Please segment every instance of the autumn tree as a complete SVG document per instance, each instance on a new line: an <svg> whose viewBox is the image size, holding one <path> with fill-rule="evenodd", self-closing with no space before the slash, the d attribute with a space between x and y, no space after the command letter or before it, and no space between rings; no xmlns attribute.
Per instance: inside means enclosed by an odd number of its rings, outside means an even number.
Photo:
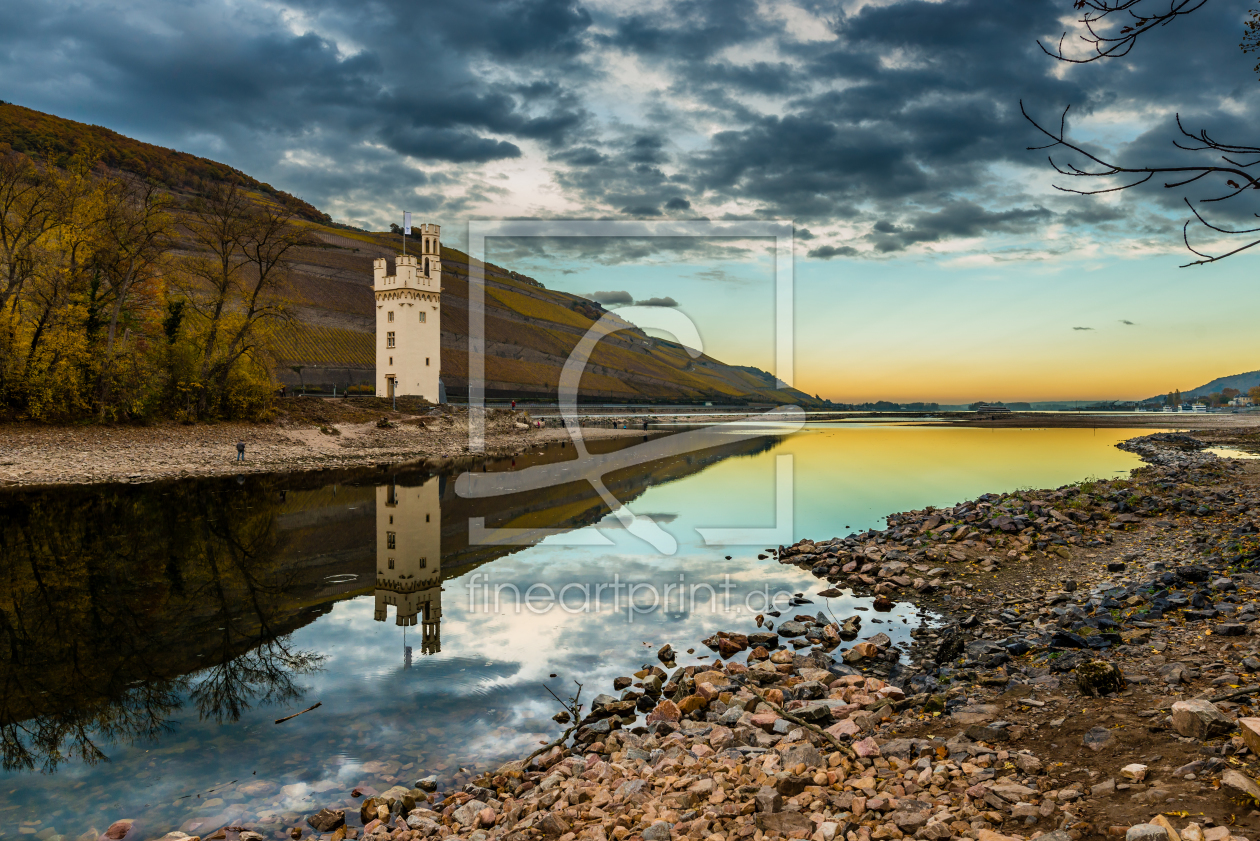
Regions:
<svg viewBox="0 0 1260 841"><path fill-rule="evenodd" d="M100 225L100 236L93 260L87 328L88 337L96 339L102 330L97 393L99 415L105 418L116 389L126 384L131 404L138 396L139 378L145 373L140 356L147 348L134 341L126 348L126 339L141 321L155 319L161 308L163 271L172 245L173 223L171 198L152 184L122 178L112 182L107 192ZM121 370L123 360L130 362L126 371Z"/></svg>
<svg viewBox="0 0 1260 841"><path fill-rule="evenodd" d="M84 384L90 377L91 356L83 329L83 298L98 237L107 186L94 172L90 158L77 158L68 170L39 169L20 159L10 171L9 194L13 199L6 210L7 248L9 276L0 369L0 390L39 416L71 407L74 412L87 408Z"/></svg>
<svg viewBox="0 0 1260 841"><path fill-rule="evenodd" d="M27 156L17 153L0 155L0 311L12 308L13 301L31 278L36 263L35 254L39 242L49 232L59 226L65 217L55 179L35 165Z"/></svg>
<svg viewBox="0 0 1260 841"><path fill-rule="evenodd" d="M189 205L184 224L196 253L182 260L182 292L195 316L195 372L188 397L198 417L221 410L232 378L246 375L246 369L262 370L268 329L289 317L286 295L292 252L306 237L296 224L294 208L288 203L263 203L252 198L235 183L215 186Z"/></svg>

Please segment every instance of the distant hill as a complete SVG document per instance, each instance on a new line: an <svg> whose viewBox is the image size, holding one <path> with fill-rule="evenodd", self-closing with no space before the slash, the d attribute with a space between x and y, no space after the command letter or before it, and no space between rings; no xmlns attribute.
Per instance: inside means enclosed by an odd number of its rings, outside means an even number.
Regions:
<svg viewBox="0 0 1260 841"><path fill-rule="evenodd" d="M1234 388L1245 394L1250 388L1260 385L1260 371L1253 371L1217 378L1206 384L1189 391L1183 390L1182 396L1203 396L1220 391L1225 388Z"/></svg>
<svg viewBox="0 0 1260 841"><path fill-rule="evenodd" d="M397 234L364 231L337 224L315 207L299 200L300 215L312 234L310 244L296 251L292 293L297 302L294 321L279 332L277 377L285 384L327 390L374 384L375 309L372 285L372 260L385 256L391 273L400 244ZM486 264L486 396L520 398L554 398L563 364L576 343L605 310L598 304L578 296L546 289L543 283L509 269ZM679 344L650 337L635 327L601 340L582 379L582 399L620 402L695 401L818 404L818 400L793 388L776 389L773 377L758 369L732 366L706 355L693 360ZM106 167L150 180L181 196L195 195L216 182L237 180L261 200L289 195L225 164L134 140L106 128L79 123L10 104L0 104L0 154L13 150L63 166L79 153L94 153ZM467 395L469 255L443 246L442 378L453 399ZM455 220L425 220L452 225Z"/></svg>
<svg viewBox="0 0 1260 841"><path fill-rule="evenodd" d="M1206 396L1212 393L1219 392L1225 388L1234 388L1245 394L1252 387L1260 386L1260 371L1253 371L1216 378L1203 386L1188 390L1182 389L1182 399ZM1152 400L1163 399L1166 393L1148 399Z"/></svg>

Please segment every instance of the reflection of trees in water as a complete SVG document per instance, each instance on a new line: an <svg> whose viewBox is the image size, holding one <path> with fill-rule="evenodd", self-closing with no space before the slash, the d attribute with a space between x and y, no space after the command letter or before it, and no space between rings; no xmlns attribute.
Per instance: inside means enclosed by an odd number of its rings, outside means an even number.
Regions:
<svg viewBox="0 0 1260 841"><path fill-rule="evenodd" d="M305 689L293 679L297 676L310 674L320 669L325 656L311 652L289 649L288 637L264 641L257 647L222 664L216 665L196 676L190 694L202 718L212 720L219 724L236 721L255 704L264 706L292 702L303 696Z"/></svg>
<svg viewBox="0 0 1260 841"><path fill-rule="evenodd" d="M302 607L293 596L294 576L277 562L275 519L278 495L265 481L239 488L217 483L115 488L92 492L47 491L0 498L0 655L0 762L5 770L53 770L67 759L95 763L107 758L101 746L126 741L151 740L172 729L172 721L189 699L203 720L233 722L253 706L292 702L305 692L297 679L320 668L322 656L292 648L287 634Z"/></svg>

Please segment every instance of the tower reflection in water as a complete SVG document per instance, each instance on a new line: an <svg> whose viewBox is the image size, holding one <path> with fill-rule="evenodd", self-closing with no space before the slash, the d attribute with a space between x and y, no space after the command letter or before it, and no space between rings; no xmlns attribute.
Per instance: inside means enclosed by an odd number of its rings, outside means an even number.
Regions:
<svg viewBox="0 0 1260 841"><path fill-rule="evenodd" d="M376 487L377 563L374 617L376 621L387 621L389 605L395 607L395 624L405 629L410 626L421 625L421 654L435 654L441 650L440 625L442 613L440 483L437 476L416 487L403 487L393 484ZM404 646L404 664L410 666L412 648Z"/></svg>

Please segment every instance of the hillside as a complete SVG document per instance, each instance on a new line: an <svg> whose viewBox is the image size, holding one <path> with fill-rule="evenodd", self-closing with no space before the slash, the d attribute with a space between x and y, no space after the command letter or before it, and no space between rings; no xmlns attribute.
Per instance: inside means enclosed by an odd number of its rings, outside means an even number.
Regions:
<svg viewBox="0 0 1260 841"><path fill-rule="evenodd" d="M397 235L362 231L332 223L328 216L309 204L299 203L300 215L311 234L309 245L298 250L292 284L296 318L277 335L277 378L288 385L329 391L374 384L372 260L384 256L392 263L400 245ZM581 297L546 289L542 283L500 266L486 265L487 397L554 398L563 363L582 335L604 311L601 306ZM814 399L793 389L776 389L774 379L758 369L729 365L706 355L694 360L676 343L652 338L635 328L605 339L596 350L582 382L582 400L607 401L814 403ZM11 150L64 165L79 154L95 155L107 167L156 182L180 197L195 194L211 183L238 178L260 200L288 195L225 164L134 140L102 127L86 125L6 103L0 106L0 155ZM466 396L468 385L468 254L443 247L442 377L452 399ZM434 219L451 227L458 219Z"/></svg>
<svg viewBox="0 0 1260 841"><path fill-rule="evenodd" d="M1245 394L1250 388L1260 385L1260 371L1251 371L1217 378L1206 384L1188 391L1183 391L1183 397L1194 397L1203 396L1220 391L1225 388L1234 388Z"/></svg>
<svg viewBox="0 0 1260 841"><path fill-rule="evenodd" d="M398 250L397 235L312 227L322 246L302 249L294 287L300 303L297 323L285 332L280 347L285 362L279 374L290 384L347 384L372 382L374 312L370 270L372 258L380 256L392 261ZM492 264L485 265L486 284L487 396L553 398L562 367L572 348L603 311L601 306L581 297L546 289L540 282ZM812 399L796 390L776 390L763 372L729 365L705 355L693 361L679 344L654 338L637 329L618 332L600 343L582 381L583 400L642 401L723 401L799 402ZM460 250L443 247L442 378L453 398L467 393L468 291L469 257ZM301 375L288 370L288 366L302 366Z"/></svg>
<svg viewBox="0 0 1260 841"><path fill-rule="evenodd" d="M212 183L236 179L250 190L261 194L287 198L296 204L302 217L310 221L329 223L331 219L312 205L289 195L230 166L204 158L138 141L103 127L85 124L47 114L10 103L0 103L0 154L15 150L36 159L50 159L56 166L63 167L80 155L95 157L112 169L159 183L176 193L196 193Z"/></svg>
<svg viewBox="0 0 1260 841"><path fill-rule="evenodd" d="M1202 397L1218 392L1225 388L1234 388L1245 395L1249 389L1260 385L1260 371L1252 371L1217 378L1199 387L1187 390L1183 389L1181 393L1183 399ZM1147 400L1163 400L1167 394L1160 394Z"/></svg>

